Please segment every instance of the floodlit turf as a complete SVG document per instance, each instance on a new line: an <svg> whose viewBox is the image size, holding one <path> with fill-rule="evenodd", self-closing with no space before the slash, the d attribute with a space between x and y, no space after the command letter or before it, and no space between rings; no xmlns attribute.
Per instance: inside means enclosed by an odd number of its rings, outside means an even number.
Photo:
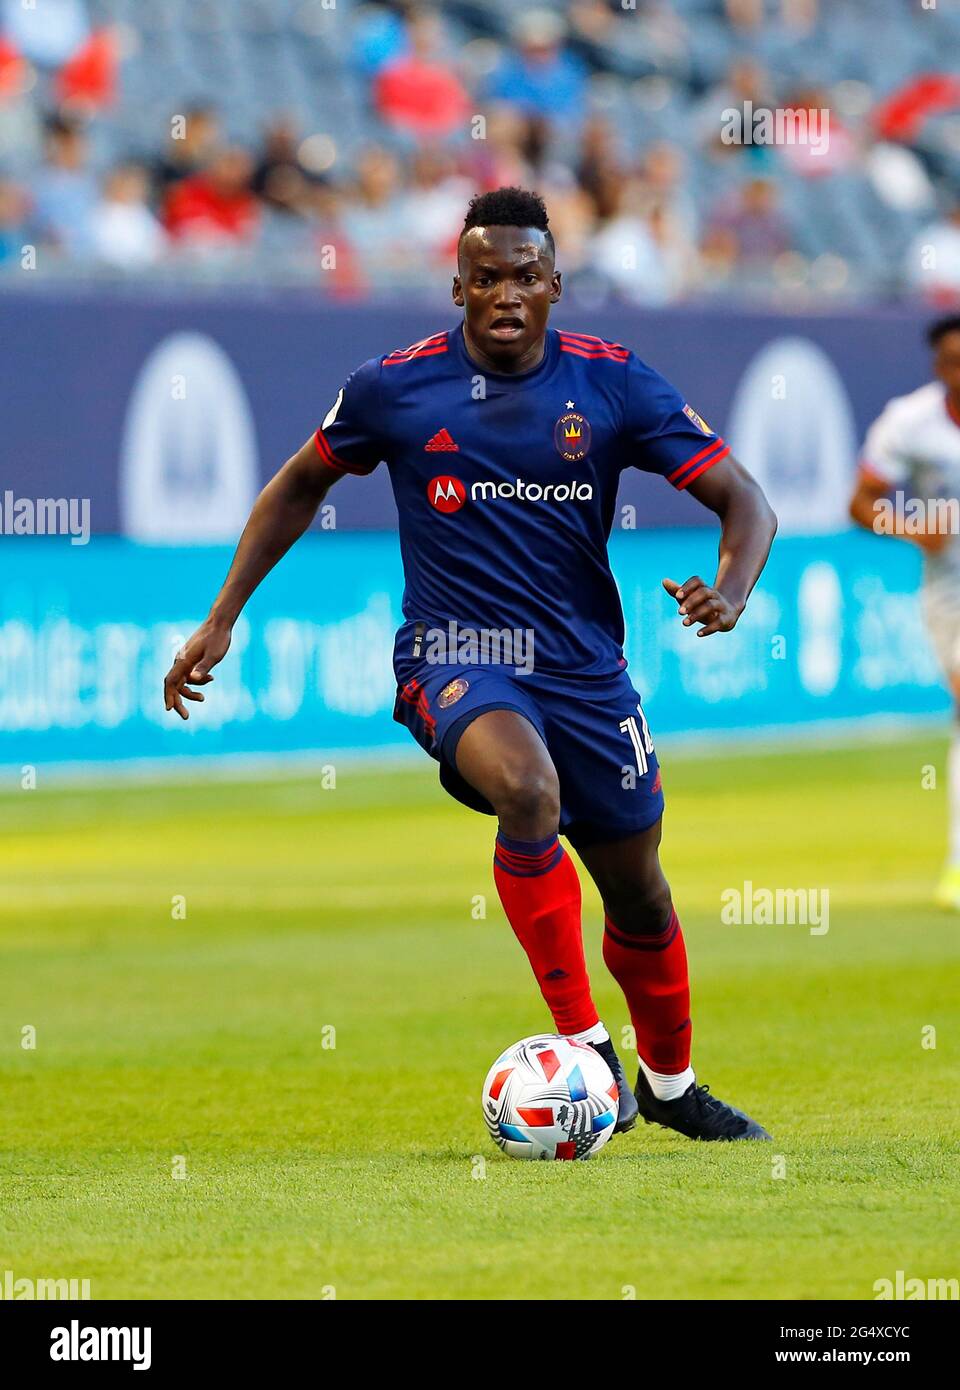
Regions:
<svg viewBox="0 0 960 1390"><path fill-rule="evenodd" d="M46 790L0 795L0 1276L90 1278L94 1297L175 1298L495 1298L872 1298L878 1278L957 1276L957 921L930 906L944 836L945 745L935 737L853 750L664 760L668 807L664 856L693 961L695 1059L701 1081L763 1120L774 1145L696 1145L648 1125L614 1141L591 1163L527 1164L505 1159L487 1139L477 1102L485 1070L503 1046L550 1025L495 897L490 866L493 823L452 804L436 786L432 765L394 774L341 766L335 791L310 780ZM761 887L829 888L829 932L816 936L802 926L721 925L720 894L749 880ZM588 950L598 1002L616 1038L627 1016L600 959L600 906L591 888L584 899ZM924 765L937 767L940 790L922 788ZM23 1027L36 1028L36 1049L21 1048Z"/></svg>

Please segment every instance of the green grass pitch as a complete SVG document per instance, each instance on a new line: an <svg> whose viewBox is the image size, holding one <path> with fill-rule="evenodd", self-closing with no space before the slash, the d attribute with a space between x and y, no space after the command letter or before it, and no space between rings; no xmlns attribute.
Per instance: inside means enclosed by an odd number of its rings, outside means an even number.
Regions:
<svg viewBox="0 0 960 1390"><path fill-rule="evenodd" d="M528 1164L505 1159L486 1137L477 1100L486 1069L504 1045L551 1026L496 899L491 872L492 822L455 805L438 789L432 765L389 773L346 763L327 791L316 778L54 789L0 795L0 1276L90 1278L93 1298L396 1298L406 1299L873 1298L875 1279L956 1276L957 921L930 905L945 831L945 744L933 736L868 747L664 760L667 800L664 860L687 937L694 992L694 1059L702 1082L763 1120L773 1145L697 1145L647 1125L615 1140L591 1163ZM719 894L749 879L758 887L829 888L830 932L814 937L804 926L722 926ZM585 929L595 993L618 1041L626 1010L600 959L600 903L585 884ZM924 765L937 767L939 789L924 789Z"/></svg>

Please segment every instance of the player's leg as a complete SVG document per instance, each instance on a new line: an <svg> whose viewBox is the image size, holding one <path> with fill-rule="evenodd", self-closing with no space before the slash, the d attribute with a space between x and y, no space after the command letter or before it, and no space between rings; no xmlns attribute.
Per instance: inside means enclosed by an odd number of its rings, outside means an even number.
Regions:
<svg viewBox="0 0 960 1390"><path fill-rule="evenodd" d="M445 744L444 755L454 759L458 773L491 804L499 820L493 874L504 911L529 960L558 1032L593 1046L606 1061L616 1081L619 1094L618 1133L634 1128L639 1109L620 1061L593 1002L583 953L580 882L575 865L558 840L561 811L559 779L544 741L535 726L515 710L497 709L478 714L460 734L452 751Z"/></svg>
<svg viewBox="0 0 960 1390"><path fill-rule="evenodd" d="M457 739L455 748L451 749L449 738L444 743L444 755L454 761L460 774L490 802L496 812L501 831L505 836L525 841L540 841L559 832L560 798L558 777L545 743L532 723L514 709L496 708L479 714L470 720Z"/></svg>
<svg viewBox="0 0 960 1390"><path fill-rule="evenodd" d="M741 1112L715 1099L697 1081L690 1067L690 1009L686 954L682 933L658 856L664 800L655 748L638 695L625 672L598 692L586 690L574 701L562 686L539 695L549 720L551 750L560 781L566 832L600 890L605 909L604 959L626 996L641 1061L634 1095L644 1118L699 1139L769 1138L765 1131Z"/></svg>
<svg viewBox="0 0 960 1390"><path fill-rule="evenodd" d="M557 838L560 825L560 783L545 743L532 723L514 710L496 709L477 715L464 729L451 753L445 743L445 756L455 759L458 773L492 805L500 822L492 871L507 920L524 949L558 1032L593 1046L613 1073L621 1099L616 1131L634 1129L638 1107L609 1034L597 1014L586 969L581 912L581 889L576 866Z"/></svg>
<svg viewBox="0 0 960 1390"><path fill-rule="evenodd" d="M662 824L660 820L645 830L627 838L579 846L579 853L601 893L605 911L604 960L623 990L635 1032L639 1062L636 1098L644 1118L702 1140L768 1139L770 1135L744 1113L710 1095L707 1087L698 1086L690 1061L691 1034L690 997L686 952L680 923L658 858Z"/></svg>
<svg viewBox="0 0 960 1390"><path fill-rule="evenodd" d="M922 599L923 612L931 641L953 696L955 708L947 770L948 814L948 850L945 866L937 888L936 901L943 907L960 910L960 594L952 586L939 585L924 588Z"/></svg>
<svg viewBox="0 0 960 1390"><path fill-rule="evenodd" d="M494 860L494 877L504 911L528 957L558 1032L588 1041L605 1034L591 996L582 943L580 882L575 866L559 842L560 796L557 774L542 738L532 723L513 709L492 709L473 718L459 734L454 748L444 747L444 756L454 762L458 773L490 803L499 821Z"/></svg>
<svg viewBox="0 0 960 1390"><path fill-rule="evenodd" d="M587 688L572 700L565 685L544 683L538 694L549 719L551 749L560 779L569 837L601 892L608 920L603 949L607 965L625 993L636 1035L639 1055L664 1099L683 1094L694 1078L689 1066L690 1031L688 982L683 941L658 857L663 803L660 774L652 740L637 694L625 672L605 684L599 694Z"/></svg>
<svg viewBox="0 0 960 1390"><path fill-rule="evenodd" d="M659 859L662 819L638 834L614 842L580 846L579 853L601 894L605 916L603 950L605 962L624 993L634 1029L640 1064L656 1096L668 1101L682 1095L695 1078L690 1063L691 1032L690 997L686 954L681 928Z"/></svg>
<svg viewBox="0 0 960 1390"><path fill-rule="evenodd" d="M951 684L955 705L949 765L950 803L950 863L960 873L960 672L955 672L952 677Z"/></svg>
<svg viewBox="0 0 960 1390"><path fill-rule="evenodd" d="M948 760L948 794L949 804L948 853L947 862L938 888L937 901L943 906L960 910L960 671L954 671L950 678L951 688L955 702L954 717Z"/></svg>
<svg viewBox="0 0 960 1390"><path fill-rule="evenodd" d="M558 830L562 813L557 773L547 748L539 708L533 695L497 667L461 668L452 677L449 668L431 669L424 664L399 686L394 718L408 727L422 747L440 762L440 780L447 792L466 806L497 816L500 825L495 848L494 877L504 910L527 955L558 1032L594 1046L612 1069L621 1096L617 1132L634 1127L638 1105L591 997L582 944L580 883L575 866L558 841Z"/></svg>

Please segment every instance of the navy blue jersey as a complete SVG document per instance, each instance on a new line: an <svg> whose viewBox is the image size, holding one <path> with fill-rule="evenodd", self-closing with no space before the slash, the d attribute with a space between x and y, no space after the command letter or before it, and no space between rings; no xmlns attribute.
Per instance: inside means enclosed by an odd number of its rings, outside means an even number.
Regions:
<svg viewBox="0 0 960 1390"><path fill-rule="evenodd" d="M624 617L607 552L621 470L630 466L660 475L680 490L729 452L722 441L663 377L623 346L586 335L548 329L542 363L522 375L485 372L467 353L460 325L406 348L366 362L350 376L316 434L317 449L328 464L347 473L368 474L383 460L389 469L397 506L405 585L402 624L394 653L399 679L412 655L417 627L533 632L536 669L546 675L605 677L623 668Z"/></svg>

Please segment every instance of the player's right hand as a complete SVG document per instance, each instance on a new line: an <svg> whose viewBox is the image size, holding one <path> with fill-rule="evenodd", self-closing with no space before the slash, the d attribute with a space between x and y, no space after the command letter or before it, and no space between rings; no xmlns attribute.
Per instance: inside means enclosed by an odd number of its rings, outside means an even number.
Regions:
<svg viewBox="0 0 960 1390"><path fill-rule="evenodd" d="M182 647L164 680L164 704L167 711L174 710L184 721L190 717L183 703L184 699L199 702L205 701L203 694L188 687L210 683L214 678L210 673L211 668L220 662L229 650L232 632L231 627L208 618Z"/></svg>

